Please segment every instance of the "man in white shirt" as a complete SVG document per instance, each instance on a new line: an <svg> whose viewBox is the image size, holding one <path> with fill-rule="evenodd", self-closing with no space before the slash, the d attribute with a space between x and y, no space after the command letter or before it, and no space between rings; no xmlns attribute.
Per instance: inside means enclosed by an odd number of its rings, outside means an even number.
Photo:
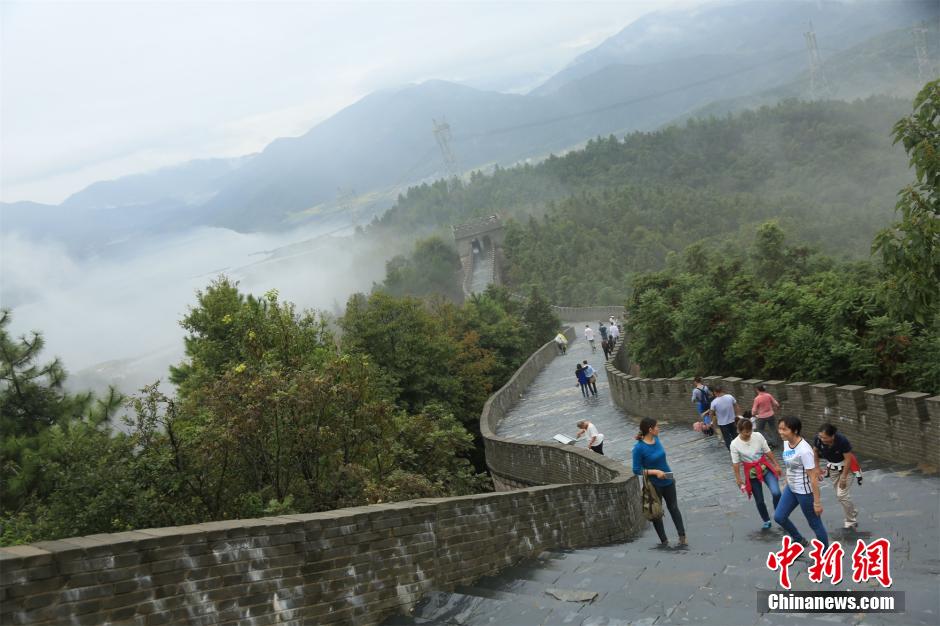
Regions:
<svg viewBox="0 0 940 626"><path fill-rule="evenodd" d="M735 398L726 392L721 385L715 387L714 391L715 397L711 404L710 410L714 412L716 420L722 434L726 448L730 450L730 445L733 439L737 436L736 429L736 419L738 412L738 406Z"/></svg>
<svg viewBox="0 0 940 626"><path fill-rule="evenodd" d="M594 424L586 420L582 420L577 423L579 430L575 439L580 439L586 432L588 439L588 447L593 451L599 454L603 455L603 447L604 435L598 431Z"/></svg>
<svg viewBox="0 0 940 626"><path fill-rule="evenodd" d="M609 332L612 339L612 346L618 340L620 335L620 331L618 325L614 323L612 323L609 329Z"/></svg>
<svg viewBox="0 0 940 626"><path fill-rule="evenodd" d="M590 344L592 349L592 353L596 352L596 347L595 342L594 331L590 328L589 324L585 324L584 334L585 338Z"/></svg>

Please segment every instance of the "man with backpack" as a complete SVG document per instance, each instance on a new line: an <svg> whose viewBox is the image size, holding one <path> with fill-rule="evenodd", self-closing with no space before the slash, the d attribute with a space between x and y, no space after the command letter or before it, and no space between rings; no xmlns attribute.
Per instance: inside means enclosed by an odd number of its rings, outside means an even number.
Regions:
<svg viewBox="0 0 940 626"><path fill-rule="evenodd" d="M709 388L704 383L701 377L697 376L694 380L694 387L692 392L691 403L697 410L696 416L700 419L706 419L702 416L710 409L711 403L714 397ZM710 424L707 424L704 433L710 434Z"/></svg>

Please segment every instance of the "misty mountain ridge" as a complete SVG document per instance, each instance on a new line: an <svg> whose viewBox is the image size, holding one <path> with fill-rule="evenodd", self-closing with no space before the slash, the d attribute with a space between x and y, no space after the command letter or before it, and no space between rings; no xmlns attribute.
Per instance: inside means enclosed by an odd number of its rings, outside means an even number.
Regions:
<svg viewBox="0 0 940 626"><path fill-rule="evenodd" d="M821 51L821 66L826 85L816 96L849 101L876 93L912 97L923 85L911 44L911 30L905 28L881 34L843 52ZM718 100L693 111L688 117L699 117L711 115L722 115L773 104L788 98L813 98L808 70L804 71L795 80L774 88L742 96ZM930 81L940 76L940 25L934 22L928 24L926 41L928 57L934 60Z"/></svg>
<svg viewBox="0 0 940 626"><path fill-rule="evenodd" d="M643 16L594 48L579 55L565 68L533 91L533 95L548 95L570 83L611 65L641 65L709 54L737 56L775 56L791 52L805 52L803 37L811 22L820 44L832 48L845 49L879 33L900 28L937 15L937 3L927 0L856 2L818 2L814 0L780 0L767 2L723 2L686 10L659 11Z"/></svg>
<svg viewBox="0 0 940 626"><path fill-rule="evenodd" d="M71 208L96 209L137 205L179 203L190 205L204 203L225 184L224 178L247 163L254 155L240 157L194 160L148 172L120 177L116 179L97 182L68 197L61 205Z"/></svg>
<svg viewBox="0 0 940 626"><path fill-rule="evenodd" d="M530 94L507 94L436 80L373 92L298 137L280 138L252 157L189 162L178 167L91 185L62 203L72 214L40 209L45 217L24 218L30 231L54 217L53 231L66 237L95 237L91 222L105 221L106 241L120 236L121 229L142 232L148 228L179 228L197 225L219 226L244 231L277 231L323 219L323 214L347 210L355 203L360 214L381 214L408 185L451 175L433 134L433 119L450 124L449 147L461 172L497 164L505 166L567 150L594 136L654 129L720 102L736 102L734 110L802 95L790 88L805 76L806 52L802 36L812 18L829 69L841 50L889 28L894 29L895 47L913 49L908 28L917 21L940 14L940 6L919 0L908 2L825 3L807 2L730 3L710 5L689 11L648 14L588 52ZM890 68L860 59L852 75L866 78L844 92L853 97L885 92L913 94L913 88L900 91ZM96 212L72 229L79 213L99 207L133 207L133 213L114 215ZM4 219L15 227L22 227L24 210L3 208Z"/></svg>

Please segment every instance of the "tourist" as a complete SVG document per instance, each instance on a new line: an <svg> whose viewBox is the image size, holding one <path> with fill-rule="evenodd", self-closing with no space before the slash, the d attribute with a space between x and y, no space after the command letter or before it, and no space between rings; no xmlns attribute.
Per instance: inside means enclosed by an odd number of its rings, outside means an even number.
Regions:
<svg viewBox="0 0 940 626"><path fill-rule="evenodd" d="M577 363L575 373L583 396L586 397L588 396L588 384L584 369L580 363Z"/></svg>
<svg viewBox="0 0 940 626"><path fill-rule="evenodd" d="M738 407L735 397L726 392L723 386L719 385L714 389L715 397L712 401L710 407L714 414L718 426L721 432L726 448L730 450L730 444L736 435L736 430L735 426L738 412Z"/></svg>
<svg viewBox="0 0 940 626"><path fill-rule="evenodd" d="M588 439L588 446L590 450L599 454L603 455L603 447L604 435L600 433L594 424L586 420L577 421L577 427L580 429L576 435L575 439L579 439L587 433Z"/></svg>
<svg viewBox="0 0 940 626"><path fill-rule="evenodd" d="M594 396L598 395L597 394L596 379L597 379L596 372L593 367L589 365L587 360L583 360L583 366L584 372L588 382L590 388Z"/></svg>
<svg viewBox="0 0 940 626"><path fill-rule="evenodd" d="M605 358L605 361L609 359L611 351L608 339L604 338L601 343Z"/></svg>
<svg viewBox="0 0 940 626"><path fill-rule="evenodd" d="M766 390L766 386L762 384L757 386L757 395L752 404L751 413L756 419L756 430L763 435L768 425L770 426L769 433L766 438L770 439L769 444L773 449L780 444L779 437L776 432L775 411L780 408L779 402Z"/></svg>
<svg viewBox="0 0 940 626"><path fill-rule="evenodd" d="M610 344L610 350L613 351L618 340L620 336L620 330L617 324L612 322L609 328Z"/></svg>
<svg viewBox="0 0 940 626"><path fill-rule="evenodd" d="M595 341L594 332L587 323L584 330L585 339L591 344L592 353L596 353L596 348Z"/></svg>
<svg viewBox="0 0 940 626"><path fill-rule="evenodd" d="M696 415L704 418L704 414L709 410L713 397L709 388L705 385L701 376L694 377L694 386L692 391L691 400L692 405L696 408Z"/></svg>
<svg viewBox="0 0 940 626"><path fill-rule="evenodd" d="M838 499L844 511L844 529L857 529L857 509L849 495L849 489L852 483L850 476L853 466L857 464L851 445L846 436L838 432L836 427L830 423L824 423L814 439L813 445L817 466L820 458L825 459L827 468L826 476L831 478Z"/></svg>
<svg viewBox="0 0 940 626"><path fill-rule="evenodd" d="M556 343L559 350L560 354L564 355L566 352L568 341L563 332L559 331L554 340Z"/></svg>
<svg viewBox="0 0 940 626"><path fill-rule="evenodd" d="M745 419L738 422L737 427L738 435L730 444L730 454L735 478L738 485L749 498L753 495L758 512L763 522L763 529L770 529L772 522L766 507L763 494L762 483L766 485L771 494L774 510L778 505L781 495L778 478L781 471L763 435L753 431L753 426L750 420Z"/></svg>
<svg viewBox="0 0 940 626"><path fill-rule="evenodd" d="M823 511L819 489L819 471L813 449L801 435L802 424L800 419L795 417L786 417L778 419L778 431L782 440L782 453L786 474L787 484L775 509L774 519L787 533L794 540L804 545L808 543L788 517L798 505L819 541L828 547L828 535L820 517Z"/></svg>
<svg viewBox="0 0 940 626"><path fill-rule="evenodd" d="M681 514L678 508L675 481L666 459L666 453L659 439L659 430L657 421L652 418L642 418L639 427L639 433L636 437L637 441L632 451L633 474L645 476L652 486L661 500L665 500L666 506L678 532L680 546L687 546L686 535ZM662 517L652 521L662 546L668 545L668 540L666 535Z"/></svg>
<svg viewBox="0 0 940 626"><path fill-rule="evenodd" d="M609 340L608 328L602 320L599 324L599 328L598 330L601 336L602 340Z"/></svg>

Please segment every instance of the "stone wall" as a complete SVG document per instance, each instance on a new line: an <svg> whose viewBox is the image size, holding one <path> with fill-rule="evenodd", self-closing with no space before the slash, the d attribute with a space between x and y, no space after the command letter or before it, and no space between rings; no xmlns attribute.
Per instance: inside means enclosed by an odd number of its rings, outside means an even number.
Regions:
<svg viewBox="0 0 940 626"><path fill-rule="evenodd" d="M552 309L561 320L567 322L593 322L595 325L601 321L606 322L611 315L615 316L619 320L623 320L626 309L622 306L571 307L553 306Z"/></svg>
<svg viewBox="0 0 940 626"><path fill-rule="evenodd" d="M515 441L493 435L496 425L539 372L556 354L553 341L536 352L487 403L480 420L486 438L487 461L501 490L532 484L526 488L460 497L417 500L316 513L230 521L73 538L0 549L0 624L222 624L258 626L288 622L302 624L377 624L393 613L408 611L426 590L452 588L550 548L592 546L629 539L642 527L638 480L605 457L558 444Z"/></svg>
<svg viewBox="0 0 940 626"><path fill-rule="evenodd" d="M791 415L801 418L805 435L815 434L822 423L829 421L848 437L863 463L866 457L876 457L887 461L919 466L934 472L940 465L940 397L918 392L901 393L888 389L871 389L854 385L837 386L831 383L811 383L709 376L703 378L711 388L720 383L736 398L742 411L750 408L759 384L764 384L782 405L778 415ZM648 417L692 424L697 419L691 401L692 377L646 378L628 375L631 365L627 352L621 345L606 366L614 401L630 415L637 418Z"/></svg>

